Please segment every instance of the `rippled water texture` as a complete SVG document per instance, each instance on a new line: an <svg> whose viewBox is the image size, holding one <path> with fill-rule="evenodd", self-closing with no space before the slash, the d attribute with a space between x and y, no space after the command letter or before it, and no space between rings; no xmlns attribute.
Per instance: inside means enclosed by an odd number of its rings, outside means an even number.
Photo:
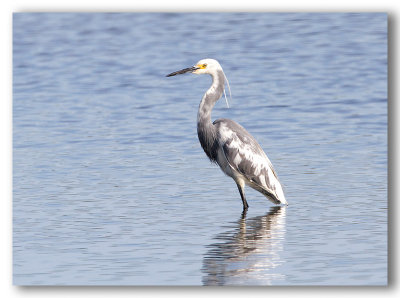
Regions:
<svg viewBox="0 0 400 298"><path fill-rule="evenodd" d="M49 13L20 13L13 16L13 204L14 284L21 285L383 285L387 283L387 17L384 13L219 13L169 14L141 13L109 14ZM211 81L207 76L183 75L166 79L165 74L187 67L207 56L219 60L229 80L232 91L231 109L227 109L223 100L217 103L212 118L230 118L242 124L260 143L273 163L284 186L289 207L275 207L255 190L246 189L250 209L242 215L242 204L235 183L208 161L197 140L196 119L198 103Z"/></svg>

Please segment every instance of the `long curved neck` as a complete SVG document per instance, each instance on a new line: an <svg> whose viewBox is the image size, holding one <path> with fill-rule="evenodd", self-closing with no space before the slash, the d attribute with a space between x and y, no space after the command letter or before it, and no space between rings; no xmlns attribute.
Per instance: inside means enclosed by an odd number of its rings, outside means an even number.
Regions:
<svg viewBox="0 0 400 298"><path fill-rule="evenodd" d="M224 75L221 69L215 73L212 74L212 83L211 87L207 90L202 99L199 106L198 117L198 122L209 121L207 122L211 123L211 112L215 104L222 95L224 88Z"/></svg>
<svg viewBox="0 0 400 298"><path fill-rule="evenodd" d="M213 108L215 104L222 95L224 88L224 75L222 71L223 70L219 70L212 74L212 83L211 87L207 90L202 99L199 106L197 121L197 128L199 140L203 149L207 155L212 161L216 161L217 148L215 128L211 120L211 113Z"/></svg>

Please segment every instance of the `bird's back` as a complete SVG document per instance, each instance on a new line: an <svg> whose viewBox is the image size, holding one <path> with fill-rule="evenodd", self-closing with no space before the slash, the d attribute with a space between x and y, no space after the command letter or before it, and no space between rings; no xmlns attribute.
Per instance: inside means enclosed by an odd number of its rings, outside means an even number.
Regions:
<svg viewBox="0 0 400 298"><path fill-rule="evenodd" d="M270 161L265 153L253 136L249 133L239 124L229 119L219 119L213 122L215 126L220 155L217 161L223 171L228 175L235 179L243 179L245 183L264 194L269 199L276 204L287 204L283 192L282 188L275 171Z"/></svg>

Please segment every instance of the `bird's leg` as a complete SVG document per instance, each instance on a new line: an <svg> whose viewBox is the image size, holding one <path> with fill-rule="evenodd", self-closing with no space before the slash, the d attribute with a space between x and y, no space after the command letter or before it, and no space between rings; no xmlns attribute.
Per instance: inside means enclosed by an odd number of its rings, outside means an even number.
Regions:
<svg viewBox="0 0 400 298"><path fill-rule="evenodd" d="M239 192L240 193L243 204L243 209L244 211L248 209L249 206L246 200L245 194L244 191L244 185L240 185L238 182L237 185Z"/></svg>
<svg viewBox="0 0 400 298"><path fill-rule="evenodd" d="M247 210L248 209L243 209L241 216L241 219L244 220L246 218Z"/></svg>

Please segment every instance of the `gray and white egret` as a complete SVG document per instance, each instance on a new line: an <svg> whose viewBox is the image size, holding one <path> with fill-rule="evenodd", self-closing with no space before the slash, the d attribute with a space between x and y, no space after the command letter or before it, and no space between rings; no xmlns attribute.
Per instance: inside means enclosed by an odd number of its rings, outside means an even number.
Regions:
<svg viewBox="0 0 400 298"><path fill-rule="evenodd" d="M203 74L209 74L212 78L212 85L206 92L200 102L197 119L197 127L198 137L202 147L209 159L213 162L218 164L224 173L232 178L236 182L243 204L243 210L247 210L248 206L244 190L245 184L260 192L272 202L276 204L288 204L285 198L283 190L276 173L269 159L261 147L252 135L245 130L241 125L229 119L219 119L211 122L211 113L215 104L221 97L224 91L225 81L226 77L219 62L213 59L202 59L193 66L168 74L167 77L173 76L186 73Z"/></svg>

